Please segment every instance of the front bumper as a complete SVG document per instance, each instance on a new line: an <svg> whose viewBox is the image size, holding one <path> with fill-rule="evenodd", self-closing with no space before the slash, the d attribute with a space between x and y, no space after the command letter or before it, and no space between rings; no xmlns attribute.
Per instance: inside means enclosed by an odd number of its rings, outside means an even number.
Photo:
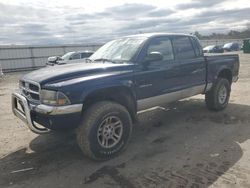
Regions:
<svg viewBox="0 0 250 188"><path fill-rule="evenodd" d="M64 106L50 106L41 104L37 105L29 103L29 101L22 95L18 93L13 93L12 96L12 110L15 116L16 116L26 123L30 130L34 132L34 133L41 134L46 133L50 131L50 129L59 129L64 128L68 126L72 126L80 121L80 118L83 105L81 104L76 104ZM43 126L37 126L36 123L38 123Z"/></svg>

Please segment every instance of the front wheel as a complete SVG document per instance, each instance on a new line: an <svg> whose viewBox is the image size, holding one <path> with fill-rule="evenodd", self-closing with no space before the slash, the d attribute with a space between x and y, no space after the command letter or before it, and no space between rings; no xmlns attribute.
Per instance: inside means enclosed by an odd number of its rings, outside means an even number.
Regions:
<svg viewBox="0 0 250 188"><path fill-rule="evenodd" d="M213 85L210 91L208 91L205 95L205 97L206 105L209 110L218 111L223 110L228 104L230 96L231 89L231 85L229 81L226 79L222 78L218 78L218 79Z"/></svg>
<svg viewBox="0 0 250 188"><path fill-rule="evenodd" d="M123 150L126 146L129 140L132 130L132 121L129 113L125 107L117 103L108 101L102 101L94 104L84 113L82 121L80 125L77 129L77 140L80 147L84 154L93 159L98 160L106 160L110 159L115 156Z"/></svg>

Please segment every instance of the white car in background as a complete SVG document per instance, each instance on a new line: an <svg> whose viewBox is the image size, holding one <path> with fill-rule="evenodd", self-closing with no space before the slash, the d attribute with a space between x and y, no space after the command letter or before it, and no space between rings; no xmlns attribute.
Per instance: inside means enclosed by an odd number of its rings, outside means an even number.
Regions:
<svg viewBox="0 0 250 188"><path fill-rule="evenodd" d="M45 64L48 65L52 66L56 65L76 63L82 62L82 60L91 56L94 52L92 51L79 51L75 52L69 52L60 57L61 56L56 56L50 57L48 58L48 62Z"/></svg>

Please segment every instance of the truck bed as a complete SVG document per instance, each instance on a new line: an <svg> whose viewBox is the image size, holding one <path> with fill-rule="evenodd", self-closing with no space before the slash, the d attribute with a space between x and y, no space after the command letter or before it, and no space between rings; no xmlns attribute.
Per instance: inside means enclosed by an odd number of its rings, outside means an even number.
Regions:
<svg viewBox="0 0 250 188"><path fill-rule="evenodd" d="M213 83L215 79L216 79L219 72L223 69L229 70L232 71L232 81L237 81L239 72L239 55L237 54L210 54L212 55L205 54L205 58L207 63L207 82L209 83Z"/></svg>

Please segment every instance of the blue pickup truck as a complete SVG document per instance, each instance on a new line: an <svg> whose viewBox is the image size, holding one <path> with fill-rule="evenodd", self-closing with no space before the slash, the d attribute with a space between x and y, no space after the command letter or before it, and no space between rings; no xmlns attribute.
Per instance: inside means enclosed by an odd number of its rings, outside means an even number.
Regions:
<svg viewBox="0 0 250 188"><path fill-rule="evenodd" d="M80 64L69 64L41 69L24 75L20 80L20 93L12 93L12 105L13 113L25 122L32 131L39 134L46 133L52 130L75 129L78 143L84 154L93 159L100 160L106 160L112 158L125 149L131 135L133 124L137 119L137 113L142 110L168 103L199 94L204 94L206 104L209 110L219 111L224 109L229 101L232 82L237 82L239 70L239 55L228 55L204 56L199 40L192 35L159 33L149 33L129 36L117 39L107 43L97 50L91 57Z"/></svg>

